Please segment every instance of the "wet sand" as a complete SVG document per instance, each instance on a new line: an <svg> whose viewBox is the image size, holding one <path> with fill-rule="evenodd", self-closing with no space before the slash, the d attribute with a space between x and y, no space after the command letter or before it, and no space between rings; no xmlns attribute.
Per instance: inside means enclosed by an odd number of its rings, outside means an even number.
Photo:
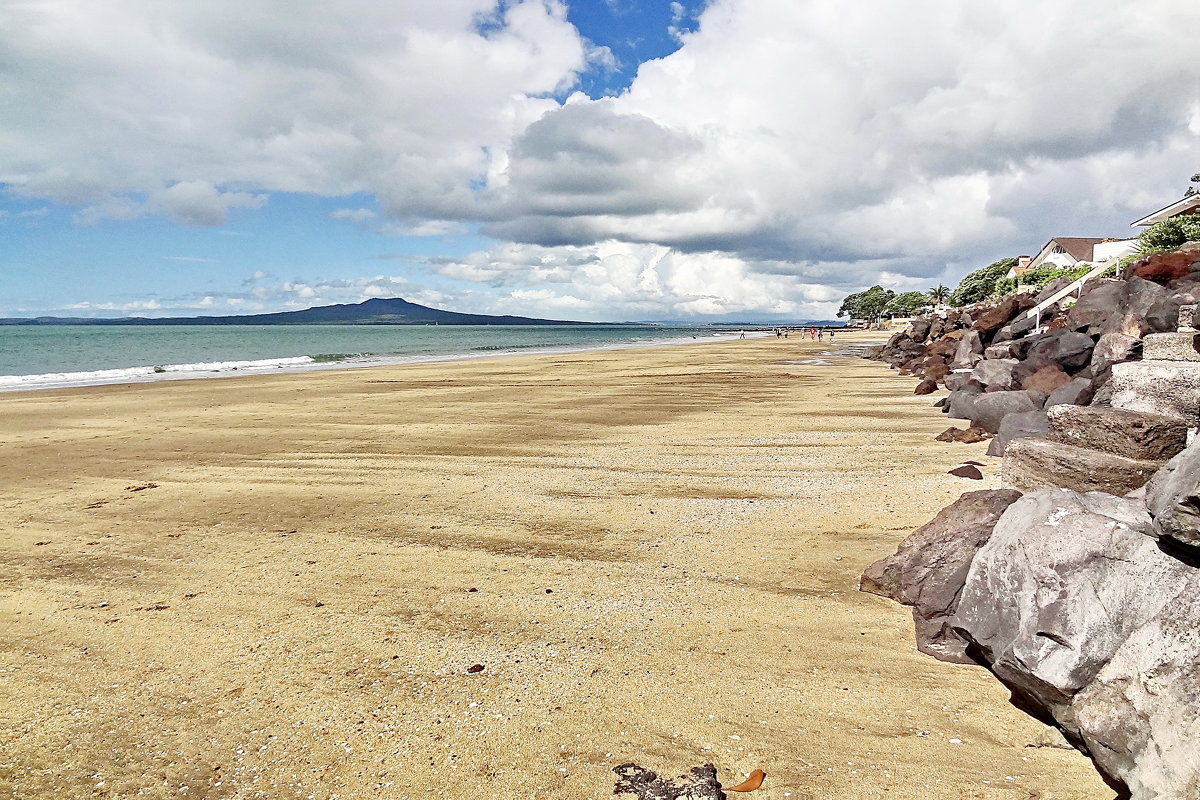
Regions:
<svg viewBox="0 0 1200 800"><path fill-rule="evenodd" d="M1072 751L1033 746L1044 727L1009 706L1006 692L982 670L941 664L915 652L908 610L855 590L859 573L961 492L998 485L998 461L988 459L983 482L945 474L986 447L932 441L947 421L882 365L841 357L826 365L800 363L828 348L812 342L771 338L623 351L0 395L0 796L27 798L611 798L615 766L632 761L671 777L710 761L727 787L761 767L768 780L751 798L935 798L1108 800L1112 797L1085 758Z"/></svg>

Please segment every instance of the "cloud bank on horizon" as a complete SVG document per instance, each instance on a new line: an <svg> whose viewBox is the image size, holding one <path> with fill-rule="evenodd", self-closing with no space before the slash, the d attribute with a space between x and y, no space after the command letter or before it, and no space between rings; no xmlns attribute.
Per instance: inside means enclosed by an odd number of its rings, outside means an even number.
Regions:
<svg viewBox="0 0 1200 800"><path fill-rule="evenodd" d="M745 0L671 3L664 27L678 49L631 67L630 52L605 43L561 0L443 0L435 5L358 0L328 7L275 0L192 3L163 0L19 0L0 6L0 182L9 201L0 231L36 238L39 204L69 209L76 223L116 231L141 219L162 218L180 226L219 228L272 210L286 194L332 198L327 218L378 238L377 250L400 253L404 274L378 275L379 263L329 267L295 257L294 277L265 285L178 289L176 297L51 297L48 285L40 307L97 311L276 310L398 294L460 310L598 319L755 316L831 317L844 293L875 283L920 290L1003 256L1037 250L1050 235L1129 235L1128 222L1177 198L1200 163L1200 5L1171 0L1062 2L920 0L899 4ZM608 14L628 13L639 0L602 0ZM38 261L0 261L4 271L38 271ZM602 91L603 78L625 70L628 84ZM427 245L457 238L477 245L468 251ZM169 256L204 269L203 254ZM230 266L248 277L259 267L249 262ZM38 295L27 275L22 296Z"/></svg>

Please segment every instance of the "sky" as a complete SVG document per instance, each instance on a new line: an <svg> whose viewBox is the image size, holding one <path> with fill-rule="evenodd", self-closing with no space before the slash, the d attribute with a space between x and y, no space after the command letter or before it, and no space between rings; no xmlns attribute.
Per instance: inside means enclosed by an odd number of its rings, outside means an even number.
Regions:
<svg viewBox="0 0 1200 800"><path fill-rule="evenodd" d="M897 291L928 290L1003 257L1036 253L1051 236L1132 236L1131 222L1180 198L1200 166L1200 3L1177 0L867 0L855 4L834 0L374 0L0 0L0 317L254 314L390 296L457 311L599 321L832 319L844 295L878 283Z"/></svg>

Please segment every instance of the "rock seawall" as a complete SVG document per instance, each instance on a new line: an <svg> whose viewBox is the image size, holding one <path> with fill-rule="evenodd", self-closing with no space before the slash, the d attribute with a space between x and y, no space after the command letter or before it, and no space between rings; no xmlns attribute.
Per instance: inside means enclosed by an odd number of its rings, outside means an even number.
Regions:
<svg viewBox="0 0 1200 800"><path fill-rule="evenodd" d="M1090 283L1075 303L1043 310L1049 330L1038 332L1025 312L1040 300L1020 297L914 322L875 355L922 380L917 393L928 391L929 380L951 392L938 405L994 436L988 453L1004 456L1002 489L966 493L865 572L859 588L912 606L919 650L943 661L983 665L1010 689L1017 705L1060 729L1122 795L1139 800L1200 799L1200 441L1193 432L1200 418L1200 339L1186 311L1200 293L1200 243L1134 263L1120 279Z"/></svg>

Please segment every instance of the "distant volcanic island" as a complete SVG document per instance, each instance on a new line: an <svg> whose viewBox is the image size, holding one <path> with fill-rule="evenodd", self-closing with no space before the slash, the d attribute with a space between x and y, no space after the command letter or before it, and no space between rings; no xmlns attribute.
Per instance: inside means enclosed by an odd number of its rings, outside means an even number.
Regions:
<svg viewBox="0 0 1200 800"><path fill-rule="evenodd" d="M603 323L542 319L507 315L499 316L452 312L412 303L400 298L374 298L355 304L340 304L316 307L298 311L245 315L151 318L139 317L111 318L79 318L41 317L24 319L12 318L0 319L0 325L292 325L306 324L402 325L598 325Z"/></svg>

